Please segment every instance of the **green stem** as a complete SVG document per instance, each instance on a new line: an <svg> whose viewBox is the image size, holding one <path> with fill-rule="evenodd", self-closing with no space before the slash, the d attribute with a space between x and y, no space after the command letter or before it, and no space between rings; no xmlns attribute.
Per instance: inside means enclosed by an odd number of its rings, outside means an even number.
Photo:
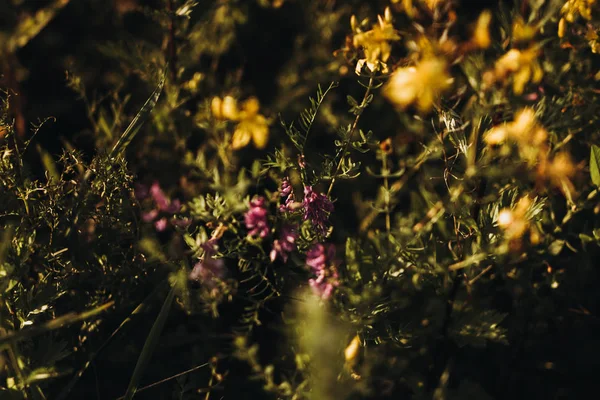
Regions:
<svg viewBox="0 0 600 400"><path fill-rule="evenodd" d="M370 94L374 81L373 76L371 76L368 85L361 103L357 110L357 114L349 132L345 143L342 151L340 159L337 165L327 192L327 196L329 197L341 168L344 157L348 150L353 134L357 127L359 119L367 105L367 100Z"/></svg>

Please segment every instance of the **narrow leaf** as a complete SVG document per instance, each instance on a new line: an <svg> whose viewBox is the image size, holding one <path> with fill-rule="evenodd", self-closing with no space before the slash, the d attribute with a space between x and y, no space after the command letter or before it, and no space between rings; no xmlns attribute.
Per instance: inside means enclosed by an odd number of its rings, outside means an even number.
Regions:
<svg viewBox="0 0 600 400"><path fill-rule="evenodd" d="M157 87L131 122L119 139L109 154L109 158L114 161L117 156L121 155L133 139L139 130L149 117L159 98L164 85L167 69L165 68L160 81Z"/></svg>
<svg viewBox="0 0 600 400"><path fill-rule="evenodd" d="M142 351L138 360L124 397L127 400L129 400L133 398L136 392L143 374L150 360L169 314L175 294L175 286L173 286L170 291L154 323L143 347Z"/></svg>
<svg viewBox="0 0 600 400"><path fill-rule="evenodd" d="M6 44L9 51L13 52L20 48L24 47L26 44L40 33L56 15L58 11L68 4L70 0L56 0L49 6L38 11L33 15L28 15L20 21L12 35L8 40Z"/></svg>
<svg viewBox="0 0 600 400"><path fill-rule="evenodd" d="M52 183L56 183L60 181L60 174L51 154L45 150L38 144L36 144L37 151L40 155L41 160L48 175L48 180Z"/></svg>
<svg viewBox="0 0 600 400"><path fill-rule="evenodd" d="M589 167L590 167L590 171L591 179L594 185L600 186L600 146L592 145L591 147Z"/></svg>

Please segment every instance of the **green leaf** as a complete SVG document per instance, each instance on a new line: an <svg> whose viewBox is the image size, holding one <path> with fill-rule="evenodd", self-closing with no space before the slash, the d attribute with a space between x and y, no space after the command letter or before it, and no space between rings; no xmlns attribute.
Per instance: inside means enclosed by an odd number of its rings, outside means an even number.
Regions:
<svg viewBox="0 0 600 400"><path fill-rule="evenodd" d="M49 182L54 183L58 183L60 180L60 174L56 165L50 153L45 150L38 144L36 144L37 151L40 155L41 160L48 175L47 175Z"/></svg>
<svg viewBox="0 0 600 400"><path fill-rule="evenodd" d="M591 179L594 185L600 186L600 146L592 145L590 153L590 171Z"/></svg>
<svg viewBox="0 0 600 400"><path fill-rule="evenodd" d="M149 362L160 337L170 311L175 294L175 286L173 286L170 291L156 319L146 340L130 381L124 397L125 400L131 400L134 396L136 392L143 374Z"/></svg>

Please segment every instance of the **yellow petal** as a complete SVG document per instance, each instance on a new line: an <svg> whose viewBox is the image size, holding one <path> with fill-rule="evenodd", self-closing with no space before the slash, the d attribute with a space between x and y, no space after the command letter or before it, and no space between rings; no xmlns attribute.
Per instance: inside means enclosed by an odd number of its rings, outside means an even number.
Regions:
<svg viewBox="0 0 600 400"><path fill-rule="evenodd" d="M234 132L231 145L233 150L237 150L244 147L248 145L252 136L250 131L246 128L244 123L242 121L236 128Z"/></svg>
<svg viewBox="0 0 600 400"><path fill-rule="evenodd" d="M484 141L489 145L493 146L498 145L502 143L506 140L507 136L507 131L505 126L497 126L489 130L484 137Z"/></svg>
<svg viewBox="0 0 600 400"><path fill-rule="evenodd" d="M223 118L233 120L237 120L239 116L236 100L231 96L226 96L223 100L221 106L221 111Z"/></svg>
<svg viewBox="0 0 600 400"><path fill-rule="evenodd" d="M222 119L222 111L221 113L222 105L222 99L219 97L214 97L211 102L211 110L214 117L218 119Z"/></svg>
<svg viewBox="0 0 600 400"><path fill-rule="evenodd" d="M528 66L520 69L513 77L513 92L517 95L521 95L523 92L525 86L529 80L531 76L531 70Z"/></svg>
<svg viewBox="0 0 600 400"><path fill-rule="evenodd" d="M259 115L253 126L252 131L252 139L255 146L259 149L265 148L269 138L269 129L265 118L261 115Z"/></svg>
<svg viewBox="0 0 600 400"><path fill-rule="evenodd" d="M480 14L477 22L474 34L474 40L476 44L479 48L485 49L489 47L491 43L491 39L489 31L489 27L491 22L492 16L490 11L487 10Z"/></svg>
<svg viewBox="0 0 600 400"><path fill-rule="evenodd" d="M242 108L246 115L246 117L255 115L257 114L259 110L260 104L257 98L255 97L250 97L243 103Z"/></svg>

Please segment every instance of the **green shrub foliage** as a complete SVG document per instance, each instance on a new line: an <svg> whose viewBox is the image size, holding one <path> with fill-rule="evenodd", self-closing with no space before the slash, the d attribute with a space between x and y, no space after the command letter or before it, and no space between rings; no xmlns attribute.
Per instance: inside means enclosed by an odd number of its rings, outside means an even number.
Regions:
<svg viewBox="0 0 600 400"><path fill-rule="evenodd" d="M1 399L147 398L184 399L398 399L584 398L597 391L599 290L600 176L600 3L594 0L519 0L471 4L454 0L318 1L282 0L22 1L0 3L0 395Z"/></svg>

